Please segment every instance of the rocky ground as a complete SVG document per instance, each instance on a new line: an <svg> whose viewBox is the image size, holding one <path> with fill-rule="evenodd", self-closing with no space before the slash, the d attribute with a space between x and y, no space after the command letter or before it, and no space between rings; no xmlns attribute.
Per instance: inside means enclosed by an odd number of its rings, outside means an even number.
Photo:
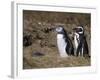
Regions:
<svg viewBox="0 0 100 80"><path fill-rule="evenodd" d="M73 28L78 27L76 26L80 25L84 26L86 38L88 43L89 49L90 51L91 47L90 49L91 29L91 27L90 22L91 24L91 19L90 14L74 13L56 12L52 12L34 11L30 11L24 10L23 13L23 67L24 69L41 68L45 68L62 67L68 67L85 66L89 66L91 63L90 58L79 57L71 56L67 58L61 58L59 55L56 42L56 34L55 32L50 30L50 29L58 26L59 25L65 26L64 27L66 31L69 35L69 37L71 33ZM70 37L72 41L73 41L72 37ZM91 53L89 50L89 54L91 55Z"/></svg>

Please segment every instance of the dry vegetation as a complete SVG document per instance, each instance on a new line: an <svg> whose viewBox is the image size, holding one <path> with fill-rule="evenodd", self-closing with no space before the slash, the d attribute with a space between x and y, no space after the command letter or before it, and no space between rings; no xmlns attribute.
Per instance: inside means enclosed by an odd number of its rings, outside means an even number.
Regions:
<svg viewBox="0 0 100 80"><path fill-rule="evenodd" d="M71 31L72 33L72 28L77 27L79 25L83 25L85 30L85 34L87 37L88 44L90 50L90 37L91 39L90 30L91 26L90 24L91 20L90 18L90 14L74 13L55 12L51 12L35 11L30 11L24 10L23 13L23 30L23 67L24 69L41 68L45 68L62 67L67 67L84 66L89 66L91 61L90 62L90 58L79 57L71 56L67 58L61 58L59 55L57 48L56 40L56 36L55 32L47 30L53 27L55 27L59 25L63 25L69 35ZM28 42L24 41L24 39L25 36L27 36L29 44L25 45ZM38 53L36 52L44 54L38 56L33 54Z"/></svg>

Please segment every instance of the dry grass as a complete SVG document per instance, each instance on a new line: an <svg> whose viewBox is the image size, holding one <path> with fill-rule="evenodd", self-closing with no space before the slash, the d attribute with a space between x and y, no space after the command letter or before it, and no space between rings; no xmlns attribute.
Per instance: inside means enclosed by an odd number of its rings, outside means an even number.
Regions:
<svg viewBox="0 0 100 80"><path fill-rule="evenodd" d="M32 46L34 46L34 45L30 46L26 48L24 48L24 60L23 58L24 62L23 67L25 69L40 68L49 68L64 67L70 67L85 66L90 66L90 58L79 57L71 56L70 56L66 58L62 58L58 55L60 54L58 53L56 48L53 48L51 49L47 47L43 47L41 48L37 46L33 47ZM41 53L44 53L44 56L36 56L32 55L32 53L37 51L38 50L39 52L39 49Z"/></svg>

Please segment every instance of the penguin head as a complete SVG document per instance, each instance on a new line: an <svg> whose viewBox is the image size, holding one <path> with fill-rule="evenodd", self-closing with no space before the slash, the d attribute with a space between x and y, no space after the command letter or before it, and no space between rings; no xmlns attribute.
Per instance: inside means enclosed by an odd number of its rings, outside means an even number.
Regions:
<svg viewBox="0 0 100 80"><path fill-rule="evenodd" d="M75 33L80 34L84 34L84 30L82 26L79 26L73 29Z"/></svg>
<svg viewBox="0 0 100 80"><path fill-rule="evenodd" d="M61 26L57 27L55 29L56 32L61 34L65 33L65 31L63 27Z"/></svg>

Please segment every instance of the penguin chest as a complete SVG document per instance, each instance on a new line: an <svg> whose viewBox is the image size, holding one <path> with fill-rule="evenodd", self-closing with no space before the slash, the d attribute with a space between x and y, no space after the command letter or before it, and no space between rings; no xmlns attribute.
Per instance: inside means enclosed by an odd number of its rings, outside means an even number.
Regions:
<svg viewBox="0 0 100 80"><path fill-rule="evenodd" d="M64 35L60 34L58 34L57 37L57 44L59 52L61 57L68 57L68 53L67 55L66 50L67 43L65 42Z"/></svg>
<svg viewBox="0 0 100 80"><path fill-rule="evenodd" d="M76 32L74 35L74 47L75 45L74 49L75 47L74 54L75 55L76 55L79 43L79 36Z"/></svg>
<svg viewBox="0 0 100 80"><path fill-rule="evenodd" d="M77 34L76 33L74 37L75 49L79 48L78 47L79 43L79 35Z"/></svg>

